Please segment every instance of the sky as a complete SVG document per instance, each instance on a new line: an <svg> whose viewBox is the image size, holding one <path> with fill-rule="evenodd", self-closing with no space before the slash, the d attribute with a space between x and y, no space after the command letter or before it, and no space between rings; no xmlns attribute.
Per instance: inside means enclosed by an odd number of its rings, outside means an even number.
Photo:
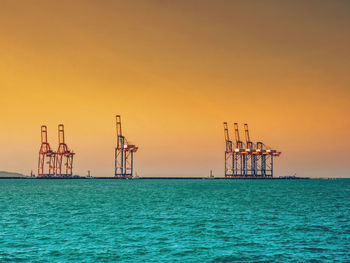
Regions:
<svg viewBox="0 0 350 263"><path fill-rule="evenodd" d="M32 169L36 174L40 141L40 125L48 125L48 138L52 148L57 149L57 126L61 123L65 124L66 142L75 153L74 174L85 175L89 169L93 176L112 176L114 171L114 148L116 143L115 114L121 114L123 132L128 140L140 147L135 156L135 170L139 176L208 176L211 168L215 176L224 176L224 146L223 122L227 120L233 136L233 122L238 122L243 136L243 124L248 122L252 141L261 141L283 153L275 162L275 176L291 175L317 177L349 177L350 119L350 3L346 1L265 1L192 0L80 1L24 1L0 0L0 119L1 123L0 152L0 170L29 174Z"/></svg>

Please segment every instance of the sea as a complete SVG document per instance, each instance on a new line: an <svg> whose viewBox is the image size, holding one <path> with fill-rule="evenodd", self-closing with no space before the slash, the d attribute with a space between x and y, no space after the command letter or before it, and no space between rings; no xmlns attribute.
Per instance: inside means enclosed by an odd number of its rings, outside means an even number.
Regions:
<svg viewBox="0 0 350 263"><path fill-rule="evenodd" d="M193 180L189 179L129 180L92 179L80 180L27 180L5 179L0 181L0 262L350 262L350 179L318 180Z"/></svg>

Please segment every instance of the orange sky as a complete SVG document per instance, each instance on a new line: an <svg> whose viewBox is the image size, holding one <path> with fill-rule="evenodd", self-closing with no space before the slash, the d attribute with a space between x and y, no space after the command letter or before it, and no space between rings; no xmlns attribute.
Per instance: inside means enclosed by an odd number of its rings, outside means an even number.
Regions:
<svg viewBox="0 0 350 263"><path fill-rule="evenodd" d="M28 174L32 168L36 172L40 138L40 125L46 124L51 145L57 148L57 124L65 123L67 144L75 151L75 172L84 176L89 169L94 176L111 176L114 170L115 114L122 114L123 129L128 140L140 146L135 161L135 170L140 176L177 175L207 176L211 168L216 176L223 175L224 144L222 122L239 122L242 131L244 121L249 124L252 139L262 141L282 151L282 155L275 163L275 175L322 176L327 177L338 176L349 177L350 93L350 3L345 1L241 1L109 1L4 1L0 2L0 114L1 127L0 170L15 171Z"/></svg>

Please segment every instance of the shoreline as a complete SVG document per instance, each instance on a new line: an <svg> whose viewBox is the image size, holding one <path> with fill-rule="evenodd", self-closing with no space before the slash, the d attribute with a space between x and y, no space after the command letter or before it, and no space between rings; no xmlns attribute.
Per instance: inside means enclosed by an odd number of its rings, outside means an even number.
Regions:
<svg viewBox="0 0 350 263"><path fill-rule="evenodd" d="M99 180L103 179L122 180L157 180L162 179L181 180L185 179L188 180L298 180L319 179L338 179L336 178L321 178L299 177L229 177L231 178L219 177L212 178L204 177L143 177L131 178L109 177L90 177L92 178L84 177L0 177L0 181L2 179L24 179L29 180L27 179L50 180L90 180L99 179Z"/></svg>

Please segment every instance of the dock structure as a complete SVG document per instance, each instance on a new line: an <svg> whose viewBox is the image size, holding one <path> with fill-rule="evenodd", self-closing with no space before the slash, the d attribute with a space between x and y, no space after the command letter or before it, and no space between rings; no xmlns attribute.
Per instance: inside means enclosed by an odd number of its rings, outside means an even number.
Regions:
<svg viewBox="0 0 350 263"><path fill-rule="evenodd" d="M38 178L61 178L72 177L73 169L73 157L75 153L69 149L66 143L65 144L64 125L59 123L58 128L58 147L57 151L53 151L47 139L47 126L43 125L41 127L41 146L39 151L38 170Z"/></svg>
<svg viewBox="0 0 350 263"><path fill-rule="evenodd" d="M225 150L225 178L252 178L256 177L269 178L273 177L273 165L274 157L280 156L281 152L270 148L263 143L259 141L255 143L250 139L248 124L244 124L245 138L245 142L241 141L239 132L238 123L234 123L235 144L230 140L227 122L224 122Z"/></svg>
<svg viewBox="0 0 350 263"><path fill-rule="evenodd" d="M115 177L120 178L131 178L133 175L133 167L134 163L133 159L134 157L134 153L138 151L138 147L132 144L128 143L127 139L122 134L121 117L120 115L116 115L116 119L117 141L117 145L115 149Z"/></svg>

